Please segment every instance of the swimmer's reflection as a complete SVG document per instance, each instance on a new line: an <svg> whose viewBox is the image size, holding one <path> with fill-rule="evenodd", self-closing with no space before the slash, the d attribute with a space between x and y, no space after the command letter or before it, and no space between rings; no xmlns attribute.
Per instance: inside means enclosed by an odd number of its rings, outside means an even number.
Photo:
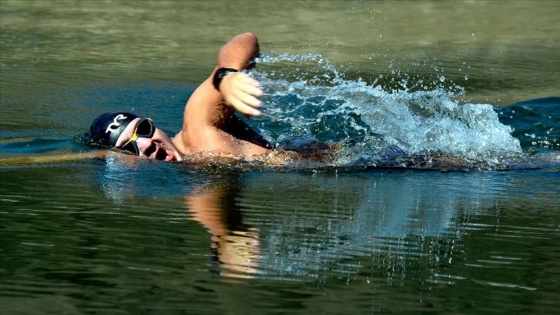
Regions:
<svg viewBox="0 0 560 315"><path fill-rule="evenodd" d="M260 247L257 229L249 227L243 223L242 210L238 202L238 198L240 190L240 182L237 175L232 174L217 180L185 197L185 204L193 219L199 222L210 232L212 241L212 249L218 264L219 271L222 276L237 278L251 278L255 276L260 256Z"/></svg>

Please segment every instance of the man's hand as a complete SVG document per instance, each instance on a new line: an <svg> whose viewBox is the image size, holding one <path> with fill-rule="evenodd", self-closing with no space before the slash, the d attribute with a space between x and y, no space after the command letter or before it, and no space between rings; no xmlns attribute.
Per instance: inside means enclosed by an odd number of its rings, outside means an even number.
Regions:
<svg viewBox="0 0 560 315"><path fill-rule="evenodd" d="M226 104L233 107L238 111L248 116L258 116L262 114L259 109L262 105L262 102L257 98L263 95L263 92L260 86L259 82L242 72L230 72L225 76L220 84L220 91Z"/></svg>

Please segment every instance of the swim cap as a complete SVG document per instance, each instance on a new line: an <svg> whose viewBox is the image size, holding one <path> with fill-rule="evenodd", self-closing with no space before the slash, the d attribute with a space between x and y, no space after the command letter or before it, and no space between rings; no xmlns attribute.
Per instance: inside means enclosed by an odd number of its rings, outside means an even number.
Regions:
<svg viewBox="0 0 560 315"><path fill-rule="evenodd" d="M139 116L130 113L122 112L118 112L116 113L105 113L94 119L90 127L90 130L88 136L91 144L101 146L114 147L119 137L131 121L139 117Z"/></svg>

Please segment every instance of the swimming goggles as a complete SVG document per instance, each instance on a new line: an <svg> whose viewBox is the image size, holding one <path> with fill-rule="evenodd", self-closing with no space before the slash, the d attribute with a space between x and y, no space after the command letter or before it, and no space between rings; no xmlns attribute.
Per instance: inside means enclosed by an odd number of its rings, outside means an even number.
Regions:
<svg viewBox="0 0 560 315"><path fill-rule="evenodd" d="M152 119L150 118L144 118L137 124L131 137L126 143L120 147L124 150L130 152L136 155L140 155L140 151L136 142L139 137L150 138L154 135L156 128Z"/></svg>

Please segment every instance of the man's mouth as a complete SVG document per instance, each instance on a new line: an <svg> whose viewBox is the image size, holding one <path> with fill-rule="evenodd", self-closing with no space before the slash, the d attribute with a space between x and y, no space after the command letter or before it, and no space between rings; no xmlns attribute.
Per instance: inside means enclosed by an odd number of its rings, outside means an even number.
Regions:
<svg viewBox="0 0 560 315"><path fill-rule="evenodd" d="M155 151L151 157L152 159L157 160L169 162L177 160L173 151L172 150L168 150L164 148L161 146L157 146L156 150Z"/></svg>
<svg viewBox="0 0 560 315"><path fill-rule="evenodd" d="M165 159L166 163L167 162L177 161L177 159L173 151L169 150L164 150L166 151L166 155L167 155Z"/></svg>

